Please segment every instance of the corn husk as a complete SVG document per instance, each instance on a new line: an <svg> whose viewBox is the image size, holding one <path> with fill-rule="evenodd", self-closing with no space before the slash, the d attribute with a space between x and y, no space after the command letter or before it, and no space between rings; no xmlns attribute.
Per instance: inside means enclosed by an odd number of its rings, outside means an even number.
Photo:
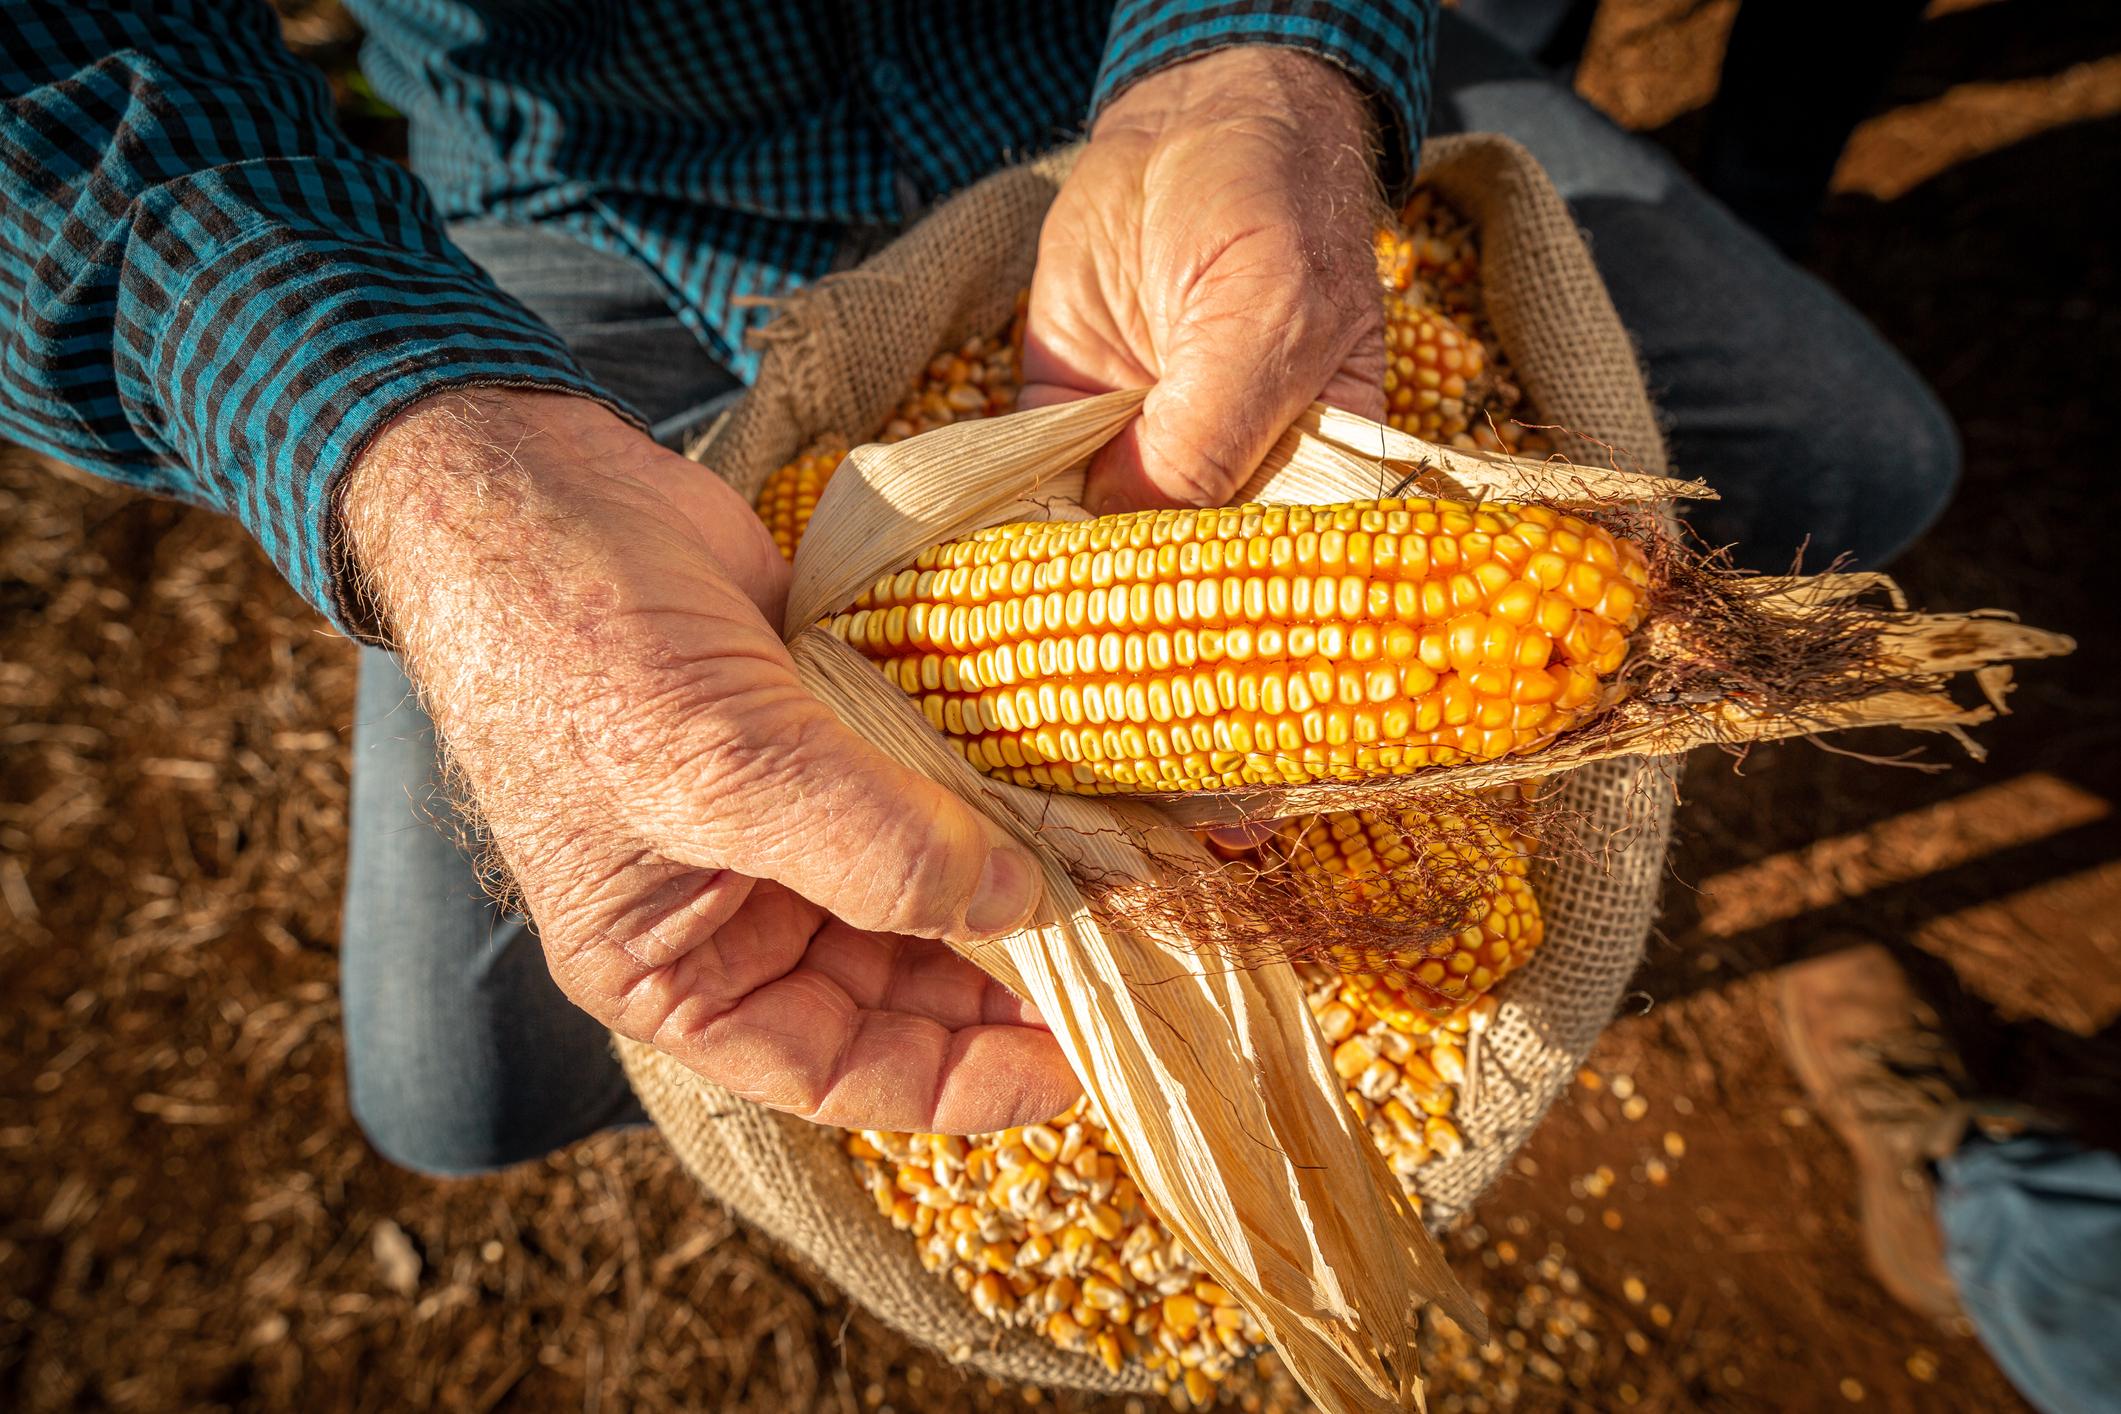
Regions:
<svg viewBox="0 0 2121 1414"><path fill-rule="evenodd" d="M1181 873L1217 867L1179 826L1357 805L1407 783L1329 784L1152 802L1052 795L993 781L966 764L874 666L814 624L930 545L1012 519L1079 518L1083 465L1139 408L1140 392L1119 392L1030 413L943 428L903 444L856 447L824 493L796 561L787 630L804 684L891 757L954 790L1016 836L1041 859L1047 892L1035 926L966 954L1038 1006L1110 1129L1148 1202L1194 1255L1257 1317L1305 1390L1327 1411L1405 1407L1420 1400L1414 1341L1420 1307L1431 1302L1475 1330L1480 1318L1339 1096L1341 1087L1288 963L1270 958L1239 965L1096 908L1098 889L1175 883ZM1668 755L1699 744L1755 741L1864 724L1958 731L2000 709L1999 660L2068 652L2069 640L1996 617L1918 615L1897 607L1876 611L1877 691L1763 717L1724 703L1634 703L1628 720L1570 734L1536 756L1420 773L1458 787L1499 783L1616 757ZM1270 503L1335 502L1403 491L1598 507L1655 507L1712 494L1697 482L1443 449L1344 413L1317 406L1282 438L1242 497ZM1877 575L1753 580L1766 610L1802 617L1891 585ZM1977 672L1990 704L1962 708L1943 685L1954 672Z"/></svg>
<svg viewBox="0 0 2121 1414"><path fill-rule="evenodd" d="M1124 392L990 422L948 427L891 447L859 447L827 488L798 555L790 598L793 649L803 683L887 754L958 792L1022 840L1043 862L1047 894L1035 927L966 953L1037 1006L1108 1123L1128 1168L1152 1207L1202 1264L1254 1314L1303 1386L1328 1411L1402 1408L1419 1401L1415 1340L1421 1306L1432 1301L1473 1329L1481 1318L1351 1114L1291 967L1276 960L1245 968L1097 914L1078 881L1153 885L1171 868L1215 869L1213 857L1146 805L1046 795L986 779L953 754L906 697L849 648L809 624L933 542L1007 520L1074 510L1081 462L1133 415L1141 395Z"/></svg>

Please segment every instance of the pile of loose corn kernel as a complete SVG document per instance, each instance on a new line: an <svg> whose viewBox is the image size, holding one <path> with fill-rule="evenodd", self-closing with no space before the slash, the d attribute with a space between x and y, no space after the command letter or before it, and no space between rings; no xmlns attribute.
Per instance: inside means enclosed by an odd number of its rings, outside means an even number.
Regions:
<svg viewBox="0 0 2121 1414"><path fill-rule="evenodd" d="M1086 1098L1047 1123L970 1137L871 1131L851 1134L845 1143L882 1214L915 1237L923 1266L946 1276L989 1321L1034 1331L1061 1349L1094 1355L1116 1373L1128 1359L1142 1362L1174 1397L1198 1406L1211 1399L1214 1384L1263 1345L1263 1332L1148 1209L1117 1155L1099 1116Z"/></svg>
<svg viewBox="0 0 2121 1414"><path fill-rule="evenodd" d="M1404 1006L1390 1018L1373 1008L1371 979L1349 976L1313 963L1303 969L1307 998L1331 1052L1335 1070L1347 1087L1346 1098L1410 1199L1420 1207L1414 1184L1418 1169L1434 1160L1454 1158L1466 1144L1452 1116L1470 1077L1472 1048L1495 1014L1497 1002L1487 994L1441 1018Z"/></svg>
<svg viewBox="0 0 2121 1414"><path fill-rule="evenodd" d="M922 1265L951 1281L987 1320L1035 1332L1062 1349L1094 1355L1115 1371L1130 1359L1142 1363L1179 1408L1206 1406L1220 1380L1263 1347L1263 1332L1148 1209L1087 1099L1045 1124L968 1137L869 1131L848 1134L846 1148L880 1212L916 1240ZM1424 1164L1461 1153L1465 1143L1451 1116L1470 1074L1469 1054L1497 1008L1489 995L1440 1018L1408 1010L1393 1022L1369 1008L1362 984L1315 963L1301 971L1307 1000L1330 1047L1346 1098L1418 1211L1414 1175Z"/></svg>
<svg viewBox="0 0 2121 1414"><path fill-rule="evenodd" d="M1008 329L999 337L973 336L957 349L936 355L917 378L915 384L880 428L878 442L893 443L957 422L1003 415L1015 410L1020 384L1021 345L1028 290L1018 294L1016 312Z"/></svg>

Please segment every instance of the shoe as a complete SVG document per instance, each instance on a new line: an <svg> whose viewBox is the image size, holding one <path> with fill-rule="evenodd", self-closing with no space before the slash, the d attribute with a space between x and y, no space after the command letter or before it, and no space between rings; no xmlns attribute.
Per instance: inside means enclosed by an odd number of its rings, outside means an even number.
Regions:
<svg viewBox="0 0 2121 1414"><path fill-rule="evenodd" d="M1944 1243L1935 1220L1930 1162L1954 1150L1977 1109L1964 1101L1965 1073L1940 1030L1937 1016L1916 997L1904 972L1883 947L1866 945L1785 968L1780 993L1784 1053L1818 1113L1830 1124L1857 1161L1865 1259L1880 1284L1903 1305L1942 1323L1962 1329L1966 1321L1944 1259Z"/></svg>

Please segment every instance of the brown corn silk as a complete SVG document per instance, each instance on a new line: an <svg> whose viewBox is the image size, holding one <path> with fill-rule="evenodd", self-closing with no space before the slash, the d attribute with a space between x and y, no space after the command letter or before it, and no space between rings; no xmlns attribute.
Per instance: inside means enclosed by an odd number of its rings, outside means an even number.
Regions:
<svg viewBox="0 0 2121 1414"><path fill-rule="evenodd" d="M1349 1112L1292 968L1270 957L1236 968L1097 897L1180 892L1215 866L1183 826L1419 800L1422 788L1322 783L1155 803L1038 794L979 774L954 755L900 690L814 623L935 542L1005 521L1079 517L1080 464L1134 412L1140 394L1118 393L997 423L950 426L894 448L859 447L831 481L799 552L787 623L803 681L882 749L960 793L1040 853L1049 893L1037 928L974 951L973 958L1042 1008L1152 1207L1255 1316L1314 1398L1329 1410L1397 1407L1417 1396L1413 1341L1418 1302L1434 1299L1466 1323L1478 1323ZM1648 758L1706 741L1744 741L1872 720L1953 729L1981 718L1937 689L1941 674L2058 646L2012 624L1901 616L1866 632L1913 686L1851 694L1810 714L1752 715L1726 701L1623 704L1539 754L1435 772L1452 789L1475 789L1567 768L1561 803L1608 851L1542 863L1537 878L1548 941L1501 991L1458 1110L1466 1148L1416 1175L1430 1218L1442 1222L1468 1206L1522 1142L1610 1016L1651 923L1669 825L1670 767ZM1319 408L1284 437L1246 497L1289 504L1327 504L1396 490L1650 513L1667 498L1701 488L1600 466L1609 444L1654 471L1662 448L1628 345L1565 210L1523 150L1500 138L1469 137L1431 143L1423 174L1481 229L1488 310L1532 402L1559 425L1552 438L1573 463L1550 467L1440 448ZM933 350L1003 326L1029 273L1040 221L1072 156L1064 153L997 175L949 204L862 269L822 281L794 299L771 329L757 387L697 452L748 496L815 435L875 426ZM982 1320L963 1295L923 1271L910 1247L853 1185L835 1134L742 1102L647 1047L620 1041L621 1053L648 1109L706 1188L814 1260L868 1310L953 1357L1007 1378L1104 1390L1145 1388L1146 1370L1117 1371ZM1806 614L1871 586L1845 578L1764 585L1759 604Z"/></svg>

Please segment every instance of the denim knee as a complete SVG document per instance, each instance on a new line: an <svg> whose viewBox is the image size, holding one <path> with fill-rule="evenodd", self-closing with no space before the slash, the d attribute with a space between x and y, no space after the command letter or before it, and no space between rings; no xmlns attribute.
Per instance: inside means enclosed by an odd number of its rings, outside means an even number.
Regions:
<svg viewBox="0 0 2121 1414"><path fill-rule="evenodd" d="M1677 469L1703 478L1718 490L1721 500L1693 504L1686 516L1705 543L1730 549L1736 565L1765 573L1787 573L1800 555L1803 570L1816 573L1845 558L1851 568L1882 569L1928 531L1949 503L1960 473L1961 457L1957 432L1932 395L1918 384L1886 397L1850 393L1851 406L1819 417L1744 429L1742 454L1684 426L1674 426L1671 440Z"/></svg>
<svg viewBox="0 0 2121 1414"><path fill-rule="evenodd" d="M1890 345L1848 311L1813 309L1805 334L1731 356L1732 366L1689 404L1675 409L1669 439L1677 469L1709 481L1722 499L1695 505L1687 517L1707 542L1731 548L1740 566L1769 573L1787 573L1801 548L1804 569L1815 573L1844 556L1858 569L1880 569L1915 542L1937 520L1951 499L1962 469L1958 430L1936 396Z"/></svg>
<svg viewBox="0 0 2121 1414"><path fill-rule="evenodd" d="M1962 469L1962 449L1956 426L1934 393L1899 357L1880 343L1884 363L1871 377L1830 390L1838 409L1807 436L1799 461L1822 487L1820 521L1813 529L1807 565L1819 570L1836 557L1846 554L1859 568L1882 568L1912 545L1938 520L1954 494Z"/></svg>
<svg viewBox="0 0 2121 1414"><path fill-rule="evenodd" d="M455 925L446 929L401 915L386 921L350 897L342 955L352 960L344 975L349 1110L376 1151L399 1166L443 1178L481 1174L535 1160L599 1131L645 1120L602 1025L564 999L548 974L536 937L522 918L505 915L483 920L450 919L441 899L430 900L434 915Z"/></svg>
<svg viewBox="0 0 2121 1414"><path fill-rule="evenodd" d="M352 1115L371 1147L393 1164L423 1175L441 1178L465 1178L499 1171L543 1156L547 1149L518 1145L475 1107L467 1108L435 1094L379 1088L358 1083L358 1063L349 1098Z"/></svg>
<svg viewBox="0 0 2121 1414"><path fill-rule="evenodd" d="M1872 489L1846 529L1841 549L1865 567L1882 567L1915 543L1940 517L1954 495L1962 471L1963 455L1958 429L1932 390L1894 355L1893 375L1849 391L1848 416L1837 420L1832 440L1817 449L1822 474Z"/></svg>

